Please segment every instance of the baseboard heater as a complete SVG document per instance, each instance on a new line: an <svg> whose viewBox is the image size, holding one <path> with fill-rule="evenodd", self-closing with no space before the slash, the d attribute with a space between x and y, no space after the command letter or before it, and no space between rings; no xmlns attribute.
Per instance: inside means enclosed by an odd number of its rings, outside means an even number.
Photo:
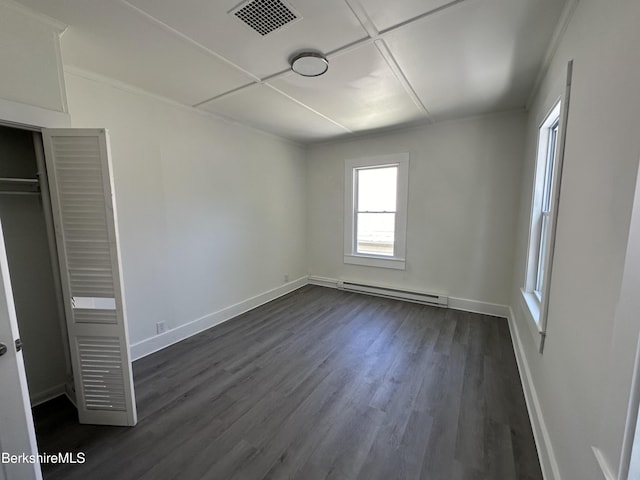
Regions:
<svg viewBox="0 0 640 480"><path fill-rule="evenodd" d="M345 281L338 281L337 285L339 289L347 291L372 295L424 304L433 306L448 307L448 296L414 291L395 289L387 287L357 283Z"/></svg>

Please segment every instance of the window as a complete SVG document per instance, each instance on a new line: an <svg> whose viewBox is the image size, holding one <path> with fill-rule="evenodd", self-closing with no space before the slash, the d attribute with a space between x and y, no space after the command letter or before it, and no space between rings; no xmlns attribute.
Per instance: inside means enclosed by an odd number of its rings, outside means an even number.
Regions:
<svg viewBox="0 0 640 480"><path fill-rule="evenodd" d="M523 295L526 304L536 323L539 323L542 309L552 252L555 211L554 206L560 179L554 178L559 174L558 163L558 150L560 115L560 102L558 102L547 116L540 126L538 140L538 148L533 196L529 242L529 249L526 280Z"/></svg>
<svg viewBox="0 0 640 480"><path fill-rule="evenodd" d="M376 157L346 160L345 165L345 224L344 263L399 269L405 269L405 248L408 180L408 153Z"/></svg>
<svg viewBox="0 0 640 480"><path fill-rule="evenodd" d="M544 181L542 193L542 204L540 214L539 212L540 234L538 240L538 254L534 292L540 301L541 300L544 276L545 272L545 261L548 244L551 203L551 193L553 180L559 120L559 118L555 118L554 122L548 129L547 136L548 138L546 148Z"/></svg>

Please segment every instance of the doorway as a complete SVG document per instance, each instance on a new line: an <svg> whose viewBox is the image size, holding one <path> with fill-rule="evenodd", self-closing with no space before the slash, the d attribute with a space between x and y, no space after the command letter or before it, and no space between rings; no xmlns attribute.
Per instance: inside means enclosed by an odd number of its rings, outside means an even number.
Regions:
<svg viewBox="0 0 640 480"><path fill-rule="evenodd" d="M31 406L36 406L65 393L74 403L73 380L66 330L59 269L45 167L42 155L42 135L38 132L0 125L0 220L2 224L15 306L22 345Z"/></svg>

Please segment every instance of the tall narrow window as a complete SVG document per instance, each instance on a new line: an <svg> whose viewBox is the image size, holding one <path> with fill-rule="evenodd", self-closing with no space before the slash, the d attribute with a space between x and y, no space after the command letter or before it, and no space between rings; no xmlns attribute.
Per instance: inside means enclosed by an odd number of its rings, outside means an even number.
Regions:
<svg viewBox="0 0 640 480"><path fill-rule="evenodd" d="M535 322L539 323L546 287L551 256L553 226L555 214L554 208L559 182L556 177L559 173L557 164L561 102L558 102L544 120L539 128L538 147L532 204L527 271L525 286L522 291L525 302Z"/></svg>
<svg viewBox="0 0 640 480"><path fill-rule="evenodd" d="M400 269L405 268L405 248L408 176L408 154L398 154L378 157L347 160L345 164L345 263Z"/></svg>
<svg viewBox="0 0 640 480"><path fill-rule="evenodd" d="M544 182L542 194L542 202L540 214L540 231L535 286L534 291L540 301L542 296L543 283L545 276L545 259L547 255L548 245L549 228L551 209L551 201L556 151L558 132L559 118L554 118L554 123L548 128L545 163L545 171L543 179Z"/></svg>

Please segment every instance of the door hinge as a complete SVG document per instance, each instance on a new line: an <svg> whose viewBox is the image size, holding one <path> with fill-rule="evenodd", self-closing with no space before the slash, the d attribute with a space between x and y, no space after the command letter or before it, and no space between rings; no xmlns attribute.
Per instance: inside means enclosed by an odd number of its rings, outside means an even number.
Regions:
<svg viewBox="0 0 640 480"><path fill-rule="evenodd" d="M19 338L15 340L15 344L16 352L20 352L22 350L23 344L23 343L20 338Z"/></svg>

